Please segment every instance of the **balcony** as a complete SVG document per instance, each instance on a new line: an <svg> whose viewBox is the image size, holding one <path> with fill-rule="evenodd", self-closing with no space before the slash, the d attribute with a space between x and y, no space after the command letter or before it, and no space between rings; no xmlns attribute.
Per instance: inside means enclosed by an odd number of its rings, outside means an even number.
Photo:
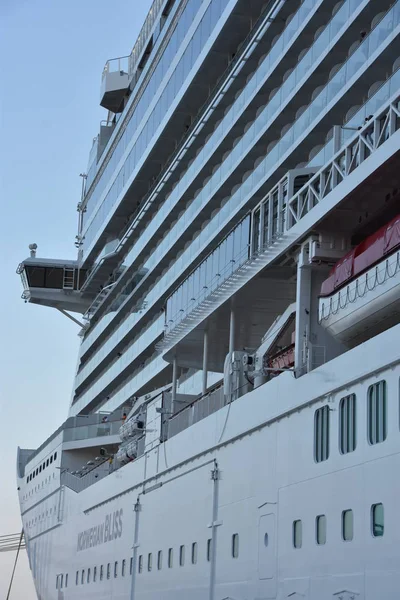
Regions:
<svg viewBox="0 0 400 600"><path fill-rule="evenodd" d="M107 62L104 68L102 76L100 105L110 111L114 113L122 112L123 108L123 100L129 87L129 78L128 67L129 57L119 57L121 58L112 59Z"/></svg>

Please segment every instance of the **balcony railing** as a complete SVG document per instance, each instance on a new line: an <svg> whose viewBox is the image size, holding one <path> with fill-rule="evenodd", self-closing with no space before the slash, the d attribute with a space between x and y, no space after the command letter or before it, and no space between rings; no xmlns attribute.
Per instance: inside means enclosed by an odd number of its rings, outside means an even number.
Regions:
<svg viewBox="0 0 400 600"><path fill-rule="evenodd" d="M214 413L224 406L224 398L223 385L211 391L206 395L195 401L180 411L169 420L168 433L168 439L176 435L185 429Z"/></svg>

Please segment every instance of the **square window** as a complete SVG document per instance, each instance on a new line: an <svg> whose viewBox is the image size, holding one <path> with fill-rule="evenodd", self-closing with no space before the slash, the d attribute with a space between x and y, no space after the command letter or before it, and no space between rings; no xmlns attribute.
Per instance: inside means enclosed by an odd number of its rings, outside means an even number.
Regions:
<svg viewBox="0 0 400 600"><path fill-rule="evenodd" d="M293 544L294 548L298 549L302 547L302 521L300 520L295 520L293 523Z"/></svg>
<svg viewBox="0 0 400 600"><path fill-rule="evenodd" d="M320 515L316 517L316 541L318 545L324 545L326 542L326 516L324 515Z"/></svg>
<svg viewBox="0 0 400 600"><path fill-rule="evenodd" d="M354 530L353 519L353 511L349 509L342 512L342 539L345 541L352 541L354 533L353 528Z"/></svg>
<svg viewBox="0 0 400 600"><path fill-rule="evenodd" d="M382 503L372 505L371 509L372 531L372 535L375 537L382 537L384 534L384 509Z"/></svg>

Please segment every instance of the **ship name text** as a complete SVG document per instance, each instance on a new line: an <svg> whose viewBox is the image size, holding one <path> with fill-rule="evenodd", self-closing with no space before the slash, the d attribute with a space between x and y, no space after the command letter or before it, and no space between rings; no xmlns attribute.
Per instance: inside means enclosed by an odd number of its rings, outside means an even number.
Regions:
<svg viewBox="0 0 400 600"><path fill-rule="evenodd" d="M121 537L122 533L123 525L122 521L123 509L119 509L113 513L106 515L104 522L81 532L78 534L77 549L78 552L104 543L109 542Z"/></svg>

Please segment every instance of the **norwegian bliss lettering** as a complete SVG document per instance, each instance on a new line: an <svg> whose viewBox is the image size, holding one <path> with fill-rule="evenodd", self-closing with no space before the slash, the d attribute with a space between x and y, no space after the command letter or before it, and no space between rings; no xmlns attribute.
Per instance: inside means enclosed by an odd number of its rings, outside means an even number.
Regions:
<svg viewBox="0 0 400 600"><path fill-rule="evenodd" d="M78 534L77 549L78 552L104 543L109 542L121 537L123 528L122 521L123 509L119 509L113 513L106 515L104 522Z"/></svg>

